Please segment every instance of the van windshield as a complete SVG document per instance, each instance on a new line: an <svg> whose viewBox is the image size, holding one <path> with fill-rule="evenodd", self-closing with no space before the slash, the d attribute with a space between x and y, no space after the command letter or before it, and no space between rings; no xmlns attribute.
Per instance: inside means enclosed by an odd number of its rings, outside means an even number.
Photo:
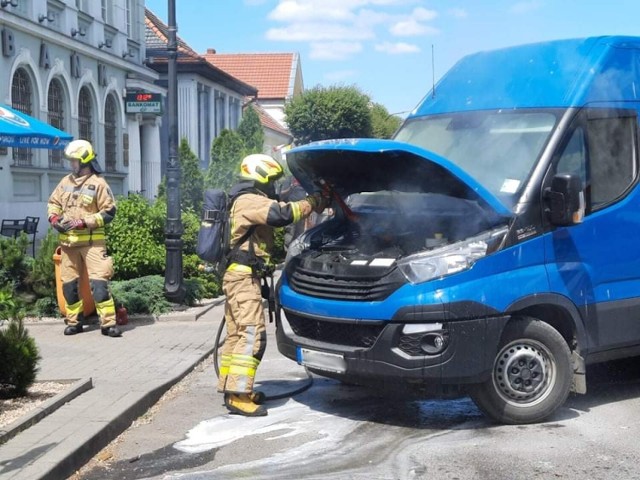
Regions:
<svg viewBox="0 0 640 480"><path fill-rule="evenodd" d="M395 140L415 145L434 152L446 158L467 172L496 196L511 199L523 186L548 140L557 120L556 114L551 112L542 112L502 111L464 112L423 117L412 119L406 122L396 135Z"/></svg>

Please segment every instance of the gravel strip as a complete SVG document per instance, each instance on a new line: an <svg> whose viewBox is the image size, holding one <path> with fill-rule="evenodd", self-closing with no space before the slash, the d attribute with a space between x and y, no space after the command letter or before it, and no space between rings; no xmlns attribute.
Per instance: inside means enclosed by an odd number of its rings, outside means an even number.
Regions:
<svg viewBox="0 0 640 480"><path fill-rule="evenodd" d="M61 392L72 386L68 383L52 382L36 382L29 388L27 396L10 399L0 399L0 428L4 427L27 414L41 404Z"/></svg>

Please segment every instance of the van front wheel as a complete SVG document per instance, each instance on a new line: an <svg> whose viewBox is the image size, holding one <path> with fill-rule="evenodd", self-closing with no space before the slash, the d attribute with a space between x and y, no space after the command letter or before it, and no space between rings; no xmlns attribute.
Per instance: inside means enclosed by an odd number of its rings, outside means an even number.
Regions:
<svg viewBox="0 0 640 480"><path fill-rule="evenodd" d="M567 343L557 330L542 321L530 317L512 320L505 328L497 354L495 358L491 376L486 382L472 387L470 393L473 400L486 415L497 422L509 424L524 424L542 421L564 403L569 393L572 379L571 356Z"/></svg>

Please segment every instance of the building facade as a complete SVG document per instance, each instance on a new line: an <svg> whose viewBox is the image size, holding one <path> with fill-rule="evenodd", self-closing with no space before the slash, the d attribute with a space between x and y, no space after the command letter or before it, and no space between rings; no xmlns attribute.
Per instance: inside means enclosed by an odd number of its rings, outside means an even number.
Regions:
<svg viewBox="0 0 640 480"><path fill-rule="evenodd" d="M178 37L177 77L178 83L178 127L180 139L187 139L191 149L200 159L201 168L206 169L209 164L212 143L224 129L236 130L242 117L243 102L246 97L255 97L257 92L256 88L238 79L209 63L185 42ZM163 86L167 86L168 64L167 46L168 42L168 28L154 13L146 9L146 39L147 65L158 73L160 77L159 83ZM164 135L163 151L168 150L168 135Z"/></svg>
<svg viewBox="0 0 640 480"><path fill-rule="evenodd" d="M0 9L0 102L46 122L79 138L90 140L95 148L106 178L115 194L126 194L130 191L140 191L150 198L154 195L161 178L160 143L161 117L154 114L126 113L124 98L128 92L149 92L164 94L165 90L156 84L157 73L145 66L144 0L8 0ZM0 151L0 218L21 218L29 214L46 219L46 202L51 191L69 170L61 151L9 148Z"/></svg>
<svg viewBox="0 0 640 480"><path fill-rule="evenodd" d="M258 106L258 110L265 133L265 142L264 151L279 158L284 143L289 144L292 138L286 124L284 110L287 101L303 92L304 88L300 55L296 53L249 53L231 54L217 53L215 49L209 48L204 56L207 61L237 78L257 88L258 93L254 103Z"/></svg>

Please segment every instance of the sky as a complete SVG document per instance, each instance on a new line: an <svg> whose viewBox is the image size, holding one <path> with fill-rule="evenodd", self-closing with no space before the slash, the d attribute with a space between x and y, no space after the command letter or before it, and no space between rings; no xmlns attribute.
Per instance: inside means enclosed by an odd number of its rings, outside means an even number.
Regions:
<svg viewBox="0 0 640 480"><path fill-rule="evenodd" d="M403 115L412 110L431 89L434 76L436 81L463 56L478 51L549 40L613 34L640 36L640 0L449 0L176 0L178 35L200 54L213 47L220 53L300 52L305 87L340 85L356 85L374 101L382 104L392 113ZM146 0L146 7L167 22L167 0Z"/></svg>

